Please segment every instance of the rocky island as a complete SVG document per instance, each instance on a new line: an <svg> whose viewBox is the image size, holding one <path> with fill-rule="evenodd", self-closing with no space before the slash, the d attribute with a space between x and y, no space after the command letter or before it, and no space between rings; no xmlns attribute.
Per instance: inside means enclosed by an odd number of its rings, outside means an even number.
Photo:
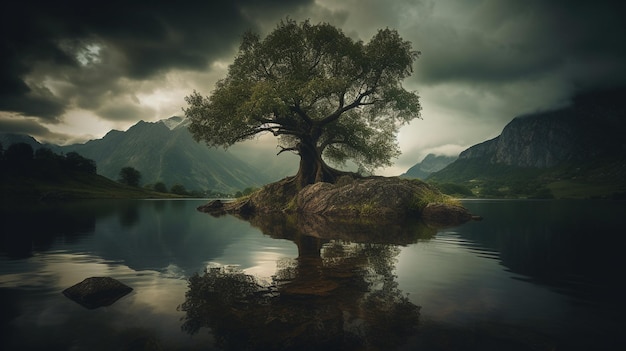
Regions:
<svg viewBox="0 0 626 351"><path fill-rule="evenodd" d="M234 214L245 218L256 215L282 213L289 214L316 215L341 219L368 219L385 222L398 221L411 218L418 218L430 225L441 227L458 225L479 217L473 215L456 200L440 192L434 187L420 180L414 179L403 179L395 177L360 177L352 175L344 175L334 183L320 182L308 185L298 190L292 178L286 178L278 182L267 185L251 195L229 202L214 200L197 208L199 211L209 213L213 215Z"/></svg>

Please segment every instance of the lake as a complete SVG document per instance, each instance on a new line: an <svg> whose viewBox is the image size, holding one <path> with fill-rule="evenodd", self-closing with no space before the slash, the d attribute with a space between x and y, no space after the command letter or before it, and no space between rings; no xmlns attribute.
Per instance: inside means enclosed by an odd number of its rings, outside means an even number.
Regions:
<svg viewBox="0 0 626 351"><path fill-rule="evenodd" d="M245 221L232 216L214 217L194 210L207 200L99 200L6 209L1 212L0 272L1 350L213 350L270 349L415 350L607 350L626 345L624 333L624 232L625 201L571 201L463 200L464 206L485 219L450 228L434 229L416 221L396 224L330 222L322 218L298 218L264 217ZM61 291L91 276L111 276L134 290L109 306L89 310L64 296Z"/></svg>

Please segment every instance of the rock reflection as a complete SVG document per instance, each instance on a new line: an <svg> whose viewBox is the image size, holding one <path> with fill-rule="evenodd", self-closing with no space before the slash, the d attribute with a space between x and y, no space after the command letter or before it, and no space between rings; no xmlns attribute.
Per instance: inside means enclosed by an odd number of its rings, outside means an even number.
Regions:
<svg viewBox="0 0 626 351"><path fill-rule="evenodd" d="M323 218L275 217L264 216L249 219L252 224L262 229L264 233L275 238L288 238L298 246L298 258L291 260L281 260L271 282L264 282L233 267L211 267L202 275L196 274L190 278L185 302L179 308L186 313L182 329L191 334L197 333L203 328L210 328L219 348L230 350L251 349L394 349L404 345L417 330L420 307L413 304L399 288L394 276L394 267L399 250L398 245L404 245L434 236L434 231L416 222L379 225L370 222L336 223Z"/></svg>

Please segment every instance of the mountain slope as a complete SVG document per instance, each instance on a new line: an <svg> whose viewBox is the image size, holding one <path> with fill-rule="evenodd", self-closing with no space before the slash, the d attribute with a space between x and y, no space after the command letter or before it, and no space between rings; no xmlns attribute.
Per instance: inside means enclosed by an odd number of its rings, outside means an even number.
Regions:
<svg viewBox="0 0 626 351"><path fill-rule="evenodd" d="M557 197L586 197L607 196L626 192L626 141L623 136L626 129L626 108L621 100L626 93L626 89L617 89L612 91L598 92L577 97L571 106L552 111L539 113L515 118L504 128L500 136L473 146L462 152L457 160L445 168L429 177L431 181L463 183L474 188L488 189L488 195L546 195L550 192Z"/></svg>
<svg viewBox="0 0 626 351"><path fill-rule="evenodd" d="M448 156L440 155L428 154L422 161L409 168L406 173L399 176L405 178L414 178L425 179L433 173L438 171L444 168L448 165L455 161L458 158L455 156Z"/></svg>
<svg viewBox="0 0 626 351"><path fill-rule="evenodd" d="M210 148L193 140L184 123L180 117L173 117L167 120L152 123L141 121L124 132L112 130L101 139L90 141L84 144L78 144L62 147L65 152L74 151L97 162L98 173L112 179L117 179L121 168L131 166L142 173L142 185L162 181L169 187L175 184L181 184L188 190L210 190L229 193L249 187L259 186L267 182L267 177L225 150Z"/></svg>

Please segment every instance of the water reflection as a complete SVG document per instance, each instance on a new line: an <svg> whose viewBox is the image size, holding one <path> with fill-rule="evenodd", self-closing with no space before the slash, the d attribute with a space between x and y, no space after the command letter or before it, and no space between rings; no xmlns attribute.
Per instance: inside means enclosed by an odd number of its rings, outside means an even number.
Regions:
<svg viewBox="0 0 626 351"><path fill-rule="evenodd" d="M622 293L614 288L617 271L626 266L626 259L622 252L622 236L623 226L621 219L626 211L626 202L592 201L519 201L503 206L502 201L487 201L473 202L469 201L465 204L471 210L480 213L489 213L490 217L478 225L470 222L459 231L462 237L471 242L476 246L497 252L500 262L512 272L522 275L531 282L553 287L558 291L579 298L609 301L624 309ZM511 218L522 217L515 225L510 225Z"/></svg>
<svg viewBox="0 0 626 351"><path fill-rule="evenodd" d="M27 207L20 206L8 208L0 208L0 223L2 230L0 240L0 252L13 259L26 258L32 256L34 251L46 251L59 237L70 243L89 233L93 232L96 224L96 216L93 208L68 204L56 206L49 206L42 204L34 204Z"/></svg>
<svg viewBox="0 0 626 351"><path fill-rule="evenodd" d="M233 217L218 220L194 211L196 204L190 201L151 201L99 200L49 204L39 203L21 207L1 208L0 213L0 255L12 259L24 259L60 246L72 253L90 252L108 261L123 262L134 270L156 270L163 271L173 266L189 274L203 269L207 261L220 256L227 247L249 233L249 225Z"/></svg>
<svg viewBox="0 0 626 351"><path fill-rule="evenodd" d="M393 272L400 245L404 245L432 237L435 231L417 222L381 225L365 222L333 222L321 217L295 217L263 216L249 219L251 223L273 238L285 238L294 242L298 248L298 258L281 260L271 282L264 282L233 267L211 267L202 275L195 275L190 278L185 301L179 308L187 313L182 328L190 334L196 334L203 328L211 328L218 347L229 350L250 349L394 349L406 343L409 337L417 332L420 307L410 302L406 295L399 289Z"/></svg>
<svg viewBox="0 0 626 351"><path fill-rule="evenodd" d="M243 221L232 216L215 218L194 210L203 200L178 201L102 201L58 204L25 209L3 208L0 214L0 349L71 349L110 350L140 347L166 350L259 348L402 349L437 350L536 350L623 349L622 337L624 304L619 283L626 265L622 249L624 203L604 202L518 201L469 201L464 204L474 213L484 215L484 220L438 231L415 222L402 223L338 222L325 218L266 216ZM111 276L134 288L133 292L109 307L88 311L64 297L61 291L89 276ZM189 276L204 269L211 264L207 275Z"/></svg>

